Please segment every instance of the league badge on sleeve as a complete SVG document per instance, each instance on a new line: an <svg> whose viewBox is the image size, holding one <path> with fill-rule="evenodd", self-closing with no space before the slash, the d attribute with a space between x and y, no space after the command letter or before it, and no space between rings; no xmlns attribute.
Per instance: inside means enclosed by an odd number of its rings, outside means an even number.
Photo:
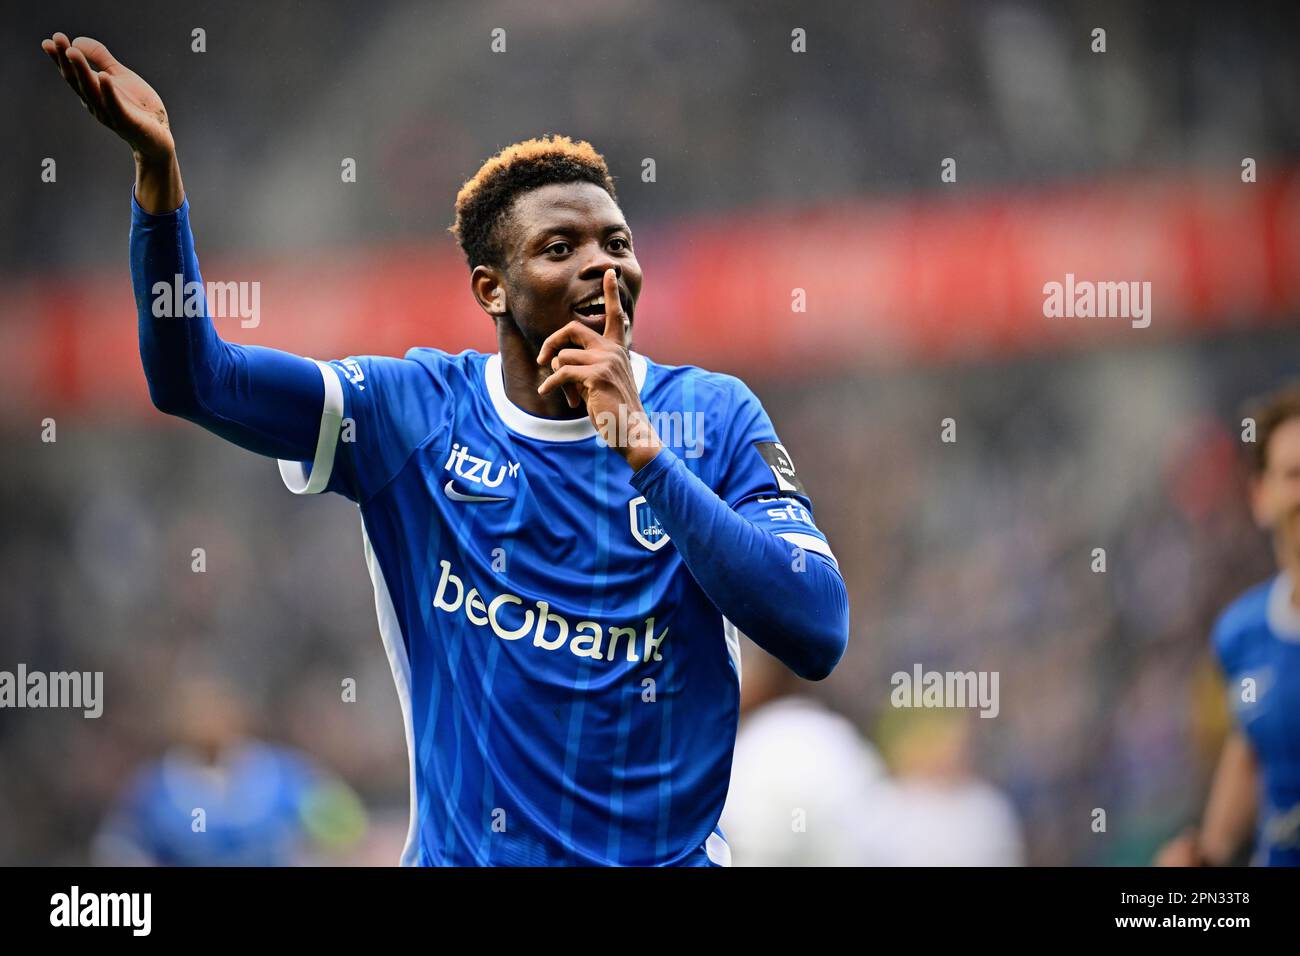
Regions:
<svg viewBox="0 0 1300 956"><path fill-rule="evenodd" d="M662 548L670 539L657 517L649 507L644 496L640 496L629 501L630 523L632 535L643 546L653 552Z"/></svg>
<svg viewBox="0 0 1300 956"><path fill-rule="evenodd" d="M768 441L755 442L756 448L772 472L778 489L783 492L792 492L806 495L805 489L797 475L792 459L781 443Z"/></svg>

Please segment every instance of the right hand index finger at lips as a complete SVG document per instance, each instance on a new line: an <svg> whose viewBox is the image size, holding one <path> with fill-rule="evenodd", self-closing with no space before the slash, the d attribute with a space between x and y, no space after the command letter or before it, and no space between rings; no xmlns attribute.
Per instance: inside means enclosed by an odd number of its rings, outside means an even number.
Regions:
<svg viewBox="0 0 1300 956"><path fill-rule="evenodd" d="M563 343L573 343L581 348L585 348L597 334L578 320L574 320L550 335L544 342L539 352L538 359L538 364L548 364L553 356L560 351Z"/></svg>

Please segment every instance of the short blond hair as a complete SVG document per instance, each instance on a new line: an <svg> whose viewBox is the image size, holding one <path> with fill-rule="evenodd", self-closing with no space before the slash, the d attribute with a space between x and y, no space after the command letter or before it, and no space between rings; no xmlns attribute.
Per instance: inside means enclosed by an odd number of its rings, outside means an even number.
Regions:
<svg viewBox="0 0 1300 956"><path fill-rule="evenodd" d="M524 192L549 184L575 182L590 182L602 188L617 202L614 184L604 158L590 143L565 136L548 135L508 145L482 164L476 173L462 185L455 200L455 221L448 229L457 238L471 269L479 264L504 266L504 247L501 227L517 197Z"/></svg>

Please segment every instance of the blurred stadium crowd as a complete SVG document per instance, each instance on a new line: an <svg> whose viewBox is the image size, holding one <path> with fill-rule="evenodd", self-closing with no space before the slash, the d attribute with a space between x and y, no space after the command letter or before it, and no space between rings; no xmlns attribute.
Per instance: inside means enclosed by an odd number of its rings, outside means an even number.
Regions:
<svg viewBox="0 0 1300 956"><path fill-rule="evenodd" d="M26 94L5 104L30 135L3 154L0 290L92 272L126 279L128 156L76 112L36 45L52 29L99 36L161 91L172 113L192 204L203 212L199 256L234 252L310 260L318 252L420 240L445 257L451 202L460 181L501 144L552 129L589 138L630 182L648 145L670 173L655 192L626 191L627 219L669 244L672 225L782 203L938 191L937 156L962 155L971 188L1004 191L1196 169L1251 155L1278 165L1300 158L1300 69L1294 56L1297 14L1290 6L889 3L857 4L452 4L197 5L192 16L155 3L122 14L57 2L6 16L0 71ZM1270 572L1270 556L1246 509L1238 430L1243 400L1296 375L1300 332L1241 313L1228 331L969 361L913 362L820 374L815 359L734 369L764 401L810 492L849 585L854 629L846 658L827 682L796 689L850 722L878 779L983 787L1015 816L1007 846L976 857L946 856L918 835L948 827L943 800L925 803L932 820L904 824L905 794L839 805L844 831L906 825L918 840L861 862L1147 863L1156 845L1195 814L1226 718L1208 658L1208 626L1226 601ZM4 443L0 666L105 671L105 713L96 721L74 712L0 712L0 863L79 863L102 859L106 828L135 771L181 743L194 703L176 689L222 684L244 734L296 748L359 795L367 819L345 811L295 861L392 864L406 832L407 762L397 699L377 631L355 509L345 501L292 500L273 465L156 413L106 414L93 393L58 408L58 442L42 445L30 402L6 389L0 423ZM891 673L924 668L1001 673L1000 714L918 714L889 706ZM789 22L806 27L816 46L802 73L770 69L763 45L787 43ZM340 124L379 174L359 177L356 195L335 189ZM515 51L506 70L464 39L503 24ZM1107 69L1088 69L1087 33L1098 21L1109 27ZM851 862L812 853L788 858L736 846L736 862ZM30 315L0 318L0 342L31 335ZM659 361L692 362L689 337L649 353ZM453 351L490 342L447 341L433 319L423 342ZM37 181L44 155L60 156L58 189ZM207 26L208 54L189 55L192 27ZM940 421L957 421L957 441L939 441ZM121 334L135 336L128 290ZM986 826L954 810L952 828ZM356 702L342 700L343 679L356 679ZM205 549L205 573L192 570L194 547ZM1094 572L1094 548L1105 548L1106 572Z"/></svg>

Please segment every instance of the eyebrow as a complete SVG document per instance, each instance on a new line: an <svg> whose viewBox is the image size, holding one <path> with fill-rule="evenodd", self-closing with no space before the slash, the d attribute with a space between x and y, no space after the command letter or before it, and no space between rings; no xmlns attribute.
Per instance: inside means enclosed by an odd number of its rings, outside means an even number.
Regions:
<svg viewBox="0 0 1300 956"><path fill-rule="evenodd" d="M545 224L534 231L533 242L549 234L575 235L583 230L576 220L560 220ZM629 226L624 223L613 223L603 226L600 231L604 236L616 232L624 232L631 236L632 232Z"/></svg>

